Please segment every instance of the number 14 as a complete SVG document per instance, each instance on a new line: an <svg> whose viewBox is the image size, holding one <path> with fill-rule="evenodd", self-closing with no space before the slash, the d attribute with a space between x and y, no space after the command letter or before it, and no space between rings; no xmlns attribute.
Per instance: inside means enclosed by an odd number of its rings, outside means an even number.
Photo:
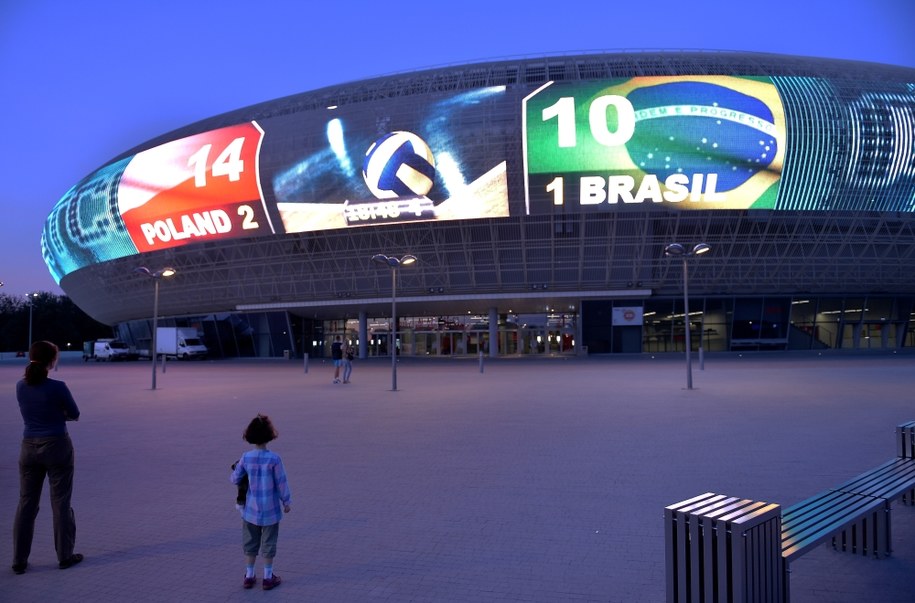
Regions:
<svg viewBox="0 0 915 603"><path fill-rule="evenodd" d="M228 176L230 181L234 182L239 180L244 170L244 162L240 157L245 140L244 136L233 140L215 159L210 170L213 177ZM207 163L213 144L205 144L196 152L188 158L187 165L194 168L194 181L197 188L205 187L207 183Z"/></svg>

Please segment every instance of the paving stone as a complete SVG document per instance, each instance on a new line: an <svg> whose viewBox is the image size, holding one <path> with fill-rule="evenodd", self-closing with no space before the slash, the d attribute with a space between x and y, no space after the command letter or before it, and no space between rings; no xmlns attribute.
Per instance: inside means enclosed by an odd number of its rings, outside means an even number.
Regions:
<svg viewBox="0 0 915 603"><path fill-rule="evenodd" d="M708 356L693 372L694 390L686 390L683 357L614 356L573 359L501 359L487 362L482 374L475 360L405 359L398 364L398 391L392 393L389 359L356 360L353 384L332 385L332 367L313 360L307 372L295 361L239 360L170 363L151 391L149 363L98 364L66 361L52 376L67 381L82 411L82 419L70 427L77 458L73 503L78 522L77 550L87 556L81 565L61 572L56 566L47 493L39 514L29 571L20 576L0 567L0 598L4 601L249 601L256 596L291 601L541 602L580 601L658 602L665 599L663 506L709 491L790 505L891 458L896 424L915 418L915 354ZM256 592L242 590L243 561L240 524L228 467L248 447L240 433L258 411L271 416L281 435L271 446L286 462L293 496L292 512L282 520L275 569L284 583L271 593ZM911 601L915 586L915 508L897 504L893 519L895 554L881 561L863 559L819 547L792 565L792 602ZM9 536L18 493L17 457L22 427L13 389L24 363L0 359L0 533Z"/></svg>

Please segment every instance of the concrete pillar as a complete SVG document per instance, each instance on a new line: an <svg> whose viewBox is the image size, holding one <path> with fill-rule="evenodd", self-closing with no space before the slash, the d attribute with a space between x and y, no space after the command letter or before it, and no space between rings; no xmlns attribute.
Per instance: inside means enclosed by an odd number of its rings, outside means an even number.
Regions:
<svg viewBox="0 0 915 603"><path fill-rule="evenodd" d="M499 341L498 338L499 334L498 329L498 309L495 307L489 307L489 355L492 359L499 356L498 346Z"/></svg>
<svg viewBox="0 0 915 603"><path fill-rule="evenodd" d="M367 358L368 342L367 313L363 310L359 312L358 321L358 328L359 332L358 335L359 340L358 349L358 356L361 360Z"/></svg>
<svg viewBox="0 0 915 603"><path fill-rule="evenodd" d="M583 329L582 325L583 321L581 311L582 305L580 301L578 305L579 311L575 318L575 324L574 335L575 339L574 346L574 351L575 355L584 355L583 336Z"/></svg>

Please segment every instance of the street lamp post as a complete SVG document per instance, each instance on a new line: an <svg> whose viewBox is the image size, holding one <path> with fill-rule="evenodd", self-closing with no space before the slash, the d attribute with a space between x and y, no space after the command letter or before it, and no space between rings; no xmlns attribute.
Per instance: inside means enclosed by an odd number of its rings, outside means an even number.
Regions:
<svg viewBox="0 0 915 603"><path fill-rule="evenodd" d="M36 293L26 293L25 296L28 300L29 304L29 321L28 340L26 349L28 350L33 342L32 339L33 313L33 305L34 299L40 294Z"/></svg>
<svg viewBox="0 0 915 603"><path fill-rule="evenodd" d="M390 334L390 348L392 363L392 391L397 391L397 378L396 374L397 348L396 344L397 340L396 289L396 278L397 270L403 266L408 266L416 262L417 258L412 255L405 255L400 258L392 257L382 254L377 254L372 257L372 261L377 264L386 266L390 268L392 277L392 292L391 296L392 302L392 314Z"/></svg>
<svg viewBox="0 0 915 603"><path fill-rule="evenodd" d="M687 390L693 389L692 382L691 349L691 335L688 299L688 266L687 262L690 257L701 255L711 250L710 246L704 243L697 244L689 251L682 245L678 243L673 243L665 246L664 251L665 255L669 257L682 257L683 269L684 315L685 329L686 362L687 376Z"/></svg>
<svg viewBox="0 0 915 603"><path fill-rule="evenodd" d="M157 358L157 332L158 310L159 282L163 277L172 277L176 272L175 268L167 267L152 272L148 267L139 267L134 270L134 272L146 275L154 280L154 306L152 330L151 347L150 354L152 358L152 374L151 389L156 390Z"/></svg>

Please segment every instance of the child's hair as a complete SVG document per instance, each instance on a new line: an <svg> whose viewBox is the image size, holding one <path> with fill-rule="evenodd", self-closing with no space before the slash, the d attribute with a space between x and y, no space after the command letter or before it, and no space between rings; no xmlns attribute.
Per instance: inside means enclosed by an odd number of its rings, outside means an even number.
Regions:
<svg viewBox="0 0 915 603"><path fill-rule="evenodd" d="M30 346L29 353L29 364L25 367L24 378L25 382L29 385L38 385L47 379L48 373L58 356L58 347L54 344L48 341L36 341Z"/></svg>
<svg viewBox="0 0 915 603"><path fill-rule="evenodd" d="M258 414L249 424L243 435L243 439L252 444L257 445L265 444L273 440L278 437L278 433L267 415Z"/></svg>

